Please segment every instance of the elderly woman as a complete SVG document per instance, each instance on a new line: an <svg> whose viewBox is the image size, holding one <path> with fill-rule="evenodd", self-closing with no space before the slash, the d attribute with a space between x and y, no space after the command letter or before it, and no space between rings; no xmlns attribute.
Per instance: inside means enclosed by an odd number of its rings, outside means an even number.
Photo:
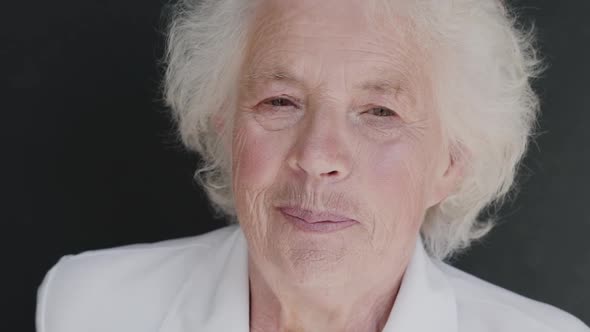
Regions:
<svg viewBox="0 0 590 332"><path fill-rule="evenodd" d="M197 175L217 211L236 224L201 236L66 256L48 273L38 293L37 327L40 332L316 331L463 332L494 331L590 331L583 323L566 313L489 284L442 262L490 230L492 221L477 219L482 209L501 200L509 190L533 129L538 104L529 82L540 71L530 32L519 30L503 3L493 0L288 1L284 0L186 0L178 4L170 27L165 88L184 143L203 157Z"/></svg>

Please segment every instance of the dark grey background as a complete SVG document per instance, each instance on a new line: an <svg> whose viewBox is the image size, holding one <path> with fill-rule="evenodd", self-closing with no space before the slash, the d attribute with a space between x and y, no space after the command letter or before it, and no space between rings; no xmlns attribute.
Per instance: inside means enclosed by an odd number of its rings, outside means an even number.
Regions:
<svg viewBox="0 0 590 332"><path fill-rule="evenodd" d="M45 273L62 255L92 249L199 234L222 226L224 222L213 220L203 195L191 180L197 159L183 150L174 139L173 128L158 92L161 73L157 60L162 57L164 1L148 0L65 0L60 2L38 1L5 4L3 10L2 49L3 85L2 133L5 147L3 157L5 198L3 244L8 244L4 277L9 279L6 299L13 310L8 319L13 331L32 331L36 290ZM516 201L501 211L501 223L489 237L457 260L456 265L486 280L532 298L563 308L590 324L590 213L588 207L590 176L590 100L588 88L590 49L590 0L531 0L514 2L526 19L536 21L543 52L551 67L536 85L543 101L543 115L540 122L543 132L527 156L522 190Z"/></svg>

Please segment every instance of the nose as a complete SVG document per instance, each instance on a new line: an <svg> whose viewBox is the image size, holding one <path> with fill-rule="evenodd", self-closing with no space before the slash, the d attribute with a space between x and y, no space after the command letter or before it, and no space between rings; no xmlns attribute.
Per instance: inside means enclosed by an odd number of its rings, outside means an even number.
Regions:
<svg viewBox="0 0 590 332"><path fill-rule="evenodd" d="M298 174L303 175L317 182L336 182L348 177L352 167L351 162L352 159L349 152L349 146L351 146L351 135L346 134L345 125L335 119L331 119L325 116L317 116L317 115L307 121L304 128L298 132L298 136L295 144L291 150L288 159L288 163L291 169Z"/></svg>

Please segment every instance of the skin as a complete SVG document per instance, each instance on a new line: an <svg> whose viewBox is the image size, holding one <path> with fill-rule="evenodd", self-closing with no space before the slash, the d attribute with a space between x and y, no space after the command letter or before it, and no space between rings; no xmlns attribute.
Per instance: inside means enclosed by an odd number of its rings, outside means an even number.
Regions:
<svg viewBox="0 0 590 332"><path fill-rule="evenodd" d="M413 251L426 210L446 197L453 189L462 173L460 163L451 159L442 128L433 103L428 59L413 36L409 21L401 15L384 21L370 13L367 1L332 0L314 1L291 1L269 0L259 7L251 28L247 51L241 68L232 140L232 183L238 219L248 242L251 304L250 331L378 331L382 329L392 308L402 277ZM312 233L301 231L277 211L276 206L295 205L312 210L334 210L359 222L353 226L331 233Z"/></svg>

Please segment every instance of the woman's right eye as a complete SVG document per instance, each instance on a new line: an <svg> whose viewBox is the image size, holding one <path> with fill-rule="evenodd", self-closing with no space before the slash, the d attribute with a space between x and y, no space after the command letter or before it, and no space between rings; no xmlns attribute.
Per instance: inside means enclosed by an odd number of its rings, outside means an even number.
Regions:
<svg viewBox="0 0 590 332"><path fill-rule="evenodd" d="M290 98L282 97L273 97L264 100L258 104L254 113L255 118L262 126L264 128L268 130L275 131L289 128L297 123L297 122L303 115L303 109L298 101L295 101Z"/></svg>

